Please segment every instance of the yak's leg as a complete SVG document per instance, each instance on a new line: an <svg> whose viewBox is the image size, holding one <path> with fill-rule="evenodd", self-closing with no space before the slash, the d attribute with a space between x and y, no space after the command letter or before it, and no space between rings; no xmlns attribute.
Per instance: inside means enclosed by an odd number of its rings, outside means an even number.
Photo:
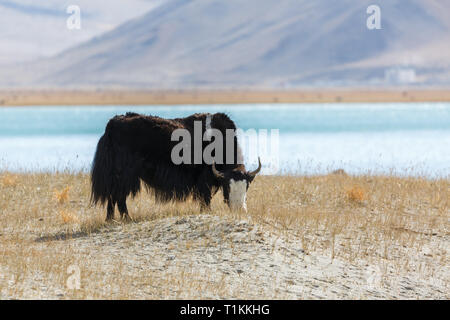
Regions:
<svg viewBox="0 0 450 320"><path fill-rule="evenodd" d="M207 212L211 210L210 205L212 197L211 193L211 189L210 191L209 188L205 188L201 190L199 196L198 194L198 199L200 202L200 211L203 212Z"/></svg>
<svg viewBox="0 0 450 320"><path fill-rule="evenodd" d="M126 221L130 221L132 220L129 215L128 212L126 204L126 197L121 199L118 202L118 207L121 217L121 219Z"/></svg>
<svg viewBox="0 0 450 320"><path fill-rule="evenodd" d="M207 212L211 211L210 203L210 199L208 202L208 200L204 200L200 202L200 212Z"/></svg>
<svg viewBox="0 0 450 320"><path fill-rule="evenodd" d="M212 184L210 180L210 174L211 176L210 170L205 170L199 175L198 181L202 182L198 183L196 192L194 194L194 199L200 202L200 212L207 212L211 211L210 205L212 197L216 193L216 188Z"/></svg>
<svg viewBox="0 0 450 320"><path fill-rule="evenodd" d="M107 208L107 212L106 221L110 221L113 220L114 216L114 214L115 202L110 198L108 201Z"/></svg>

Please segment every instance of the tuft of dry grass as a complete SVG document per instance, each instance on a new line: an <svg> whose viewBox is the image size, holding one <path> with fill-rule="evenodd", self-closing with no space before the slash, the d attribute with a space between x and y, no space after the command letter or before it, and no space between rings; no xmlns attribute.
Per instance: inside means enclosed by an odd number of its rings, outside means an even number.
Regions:
<svg viewBox="0 0 450 320"><path fill-rule="evenodd" d="M362 203L366 198L366 192L359 186L353 186L353 187L349 189L346 191L348 199L353 202Z"/></svg>
<svg viewBox="0 0 450 320"><path fill-rule="evenodd" d="M79 221L79 220L75 213L71 211L61 210L59 212L64 223L78 223Z"/></svg>
<svg viewBox="0 0 450 320"><path fill-rule="evenodd" d="M64 204L67 200L68 202L69 196L70 186L68 186L59 191L55 189L54 192L55 197L59 204Z"/></svg>
<svg viewBox="0 0 450 320"><path fill-rule="evenodd" d="M17 184L18 176L10 173L7 173L0 176L0 184L4 187L15 187Z"/></svg>
<svg viewBox="0 0 450 320"><path fill-rule="evenodd" d="M208 272L201 272L193 265L171 265L169 257L173 243L162 249L167 254L161 258L144 256L139 259L162 259L160 269L148 270L130 269L129 262L117 256L102 255L102 247L83 245L95 234L103 240L120 243L122 255L135 240L135 234L147 234L141 228L170 217L180 218L201 215L196 202L157 204L152 195L144 191L135 198L128 200L128 209L135 222L130 224L118 222L105 224L105 208L94 207L89 203L90 183L88 174L46 173L36 174L13 174L5 172L0 174L0 279L0 297L28 298L33 297L98 298L192 298L211 297L228 298L284 298L282 293L272 292L270 296L256 292L244 292L243 286L233 287L228 283L234 277L224 274L221 281L208 278ZM245 220L262 227L279 239L298 244L295 250L301 250L307 256L313 257L319 255L347 263L351 267L355 265L370 266L380 271L384 283L406 273L424 281L444 281L449 287L450 211L449 207L450 179L429 180L422 178L403 178L388 176L355 176L330 174L322 176L258 176L250 187L247 198L248 213L228 211L220 192L213 198L211 214L236 221ZM213 230L199 230L199 238L189 239L182 244L186 251L213 246L216 240L210 238ZM66 284L68 275L67 268L74 264L79 265L83 278L84 290L68 290ZM182 238L184 234L171 227L170 236L174 239ZM239 250L239 243L224 241L233 250ZM115 233L127 235L119 239L109 238L113 229ZM398 296L388 287L389 297Z"/></svg>

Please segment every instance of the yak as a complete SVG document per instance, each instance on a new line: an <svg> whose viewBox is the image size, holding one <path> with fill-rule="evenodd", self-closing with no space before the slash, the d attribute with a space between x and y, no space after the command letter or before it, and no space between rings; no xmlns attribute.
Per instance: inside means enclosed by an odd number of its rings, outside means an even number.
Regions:
<svg viewBox="0 0 450 320"><path fill-rule="evenodd" d="M225 203L233 210L246 210L246 193L250 184L261 169L261 163L258 157L258 169L246 172L236 134L227 137L226 130L237 131L234 122L225 113L197 113L184 118L166 119L155 116L148 116L129 112L124 115L118 115L109 120L104 133L98 142L91 170L91 203L107 205L106 221L113 220L116 204L122 219L131 221L125 201L129 195L135 197L141 188L141 182L149 190L153 190L156 200L162 202L186 200L190 196L199 203L202 211L210 209L210 203L213 195L221 188ZM200 127L202 136L207 130L217 129L224 138L222 154L224 159L232 159L232 161L225 161L208 163L202 158L200 162L194 160L195 152L191 152L191 160L175 164L172 157L172 150L179 143L173 139L174 130L184 129L191 133L192 147L195 143L193 130ZM202 140L200 153L207 147L207 141ZM231 142L232 148L227 147Z"/></svg>

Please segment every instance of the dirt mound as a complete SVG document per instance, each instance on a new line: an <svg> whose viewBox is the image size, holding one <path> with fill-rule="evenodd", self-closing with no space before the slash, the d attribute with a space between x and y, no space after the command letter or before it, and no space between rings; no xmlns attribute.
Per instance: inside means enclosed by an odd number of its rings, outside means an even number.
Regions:
<svg viewBox="0 0 450 320"><path fill-rule="evenodd" d="M289 299L310 298L398 298L435 297L444 294L445 290L436 285L415 279L410 279L407 275L395 279L381 273L378 267L367 264L350 264L324 255L306 254L302 249L301 242L294 238L286 239L248 221L235 221L229 218L210 215L194 215L190 216L166 218L160 220L109 226L87 237L81 237L68 241L75 242L81 256L85 256L95 250L97 261L102 261L103 268L113 267L120 261L125 264L121 272L121 276L138 278L137 285L129 287L129 295L136 298L285 298ZM150 289L142 285L142 277L151 279L154 284Z"/></svg>

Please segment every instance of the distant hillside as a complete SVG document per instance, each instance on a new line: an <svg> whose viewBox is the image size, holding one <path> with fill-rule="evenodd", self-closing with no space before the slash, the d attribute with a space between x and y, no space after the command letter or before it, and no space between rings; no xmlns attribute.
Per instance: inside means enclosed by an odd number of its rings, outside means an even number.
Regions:
<svg viewBox="0 0 450 320"><path fill-rule="evenodd" d="M450 84L450 21L447 16L450 11L450 2L434 0L380 0L376 2L381 8L381 30L368 30L366 26L366 9L374 0L342 0L338 1L320 0L168 0L164 4L141 17L130 21L103 35L50 59L5 72L0 84L9 85L80 87L188 88L193 87L213 88L218 87L286 87L328 85L377 85L408 84L431 85Z"/></svg>
<svg viewBox="0 0 450 320"><path fill-rule="evenodd" d="M0 68L6 64L21 63L55 55L68 48L82 43L95 36L111 30L128 20L138 16L156 6L163 0L75 0L0 0ZM78 5L81 11L81 30L67 30L66 23L69 16L66 9L71 5Z"/></svg>

